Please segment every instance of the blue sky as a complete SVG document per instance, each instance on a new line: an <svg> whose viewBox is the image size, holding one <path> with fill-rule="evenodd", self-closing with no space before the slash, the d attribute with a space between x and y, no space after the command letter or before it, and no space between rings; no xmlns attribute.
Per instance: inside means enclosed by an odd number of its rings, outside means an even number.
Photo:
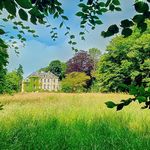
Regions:
<svg viewBox="0 0 150 150"><path fill-rule="evenodd" d="M18 55L17 56L13 49L9 49L9 61L8 70L11 71L18 67L19 64L22 64L24 69L24 77L25 77L36 70L46 66L50 63L50 61L58 59L62 61L66 61L73 56L74 52L71 49L70 45L68 45L68 41L67 37L64 36L65 30L63 29L58 30L58 32L59 38L55 41L57 42L53 42L50 37L50 30L41 25L37 25L37 26L31 24L27 24L29 25L34 29L36 30L39 36L39 38L34 38L27 33L26 36L27 37L26 46L24 47L18 44L20 54ZM103 21L103 25L97 27L94 31L90 31L90 32L86 34L86 41L81 41L77 36L78 49L87 50L94 47L99 49L103 52L105 51L106 47L111 39L112 38L104 38L100 36L101 31L105 30L110 25L115 23L119 23L121 19L124 19L132 17L134 13L133 5L131 0L126 0L122 1L123 12L108 13L100 17ZM62 0L63 6L65 10L65 15L69 16L69 20L70 21L66 22L71 28L71 30L73 34L77 34L79 31L80 22L79 18L74 15L78 10L77 3L73 0ZM49 23L50 21L54 26L58 26L60 22L60 20L54 20L50 19L52 17L49 17ZM9 29L9 24L7 24L7 25Z"/></svg>

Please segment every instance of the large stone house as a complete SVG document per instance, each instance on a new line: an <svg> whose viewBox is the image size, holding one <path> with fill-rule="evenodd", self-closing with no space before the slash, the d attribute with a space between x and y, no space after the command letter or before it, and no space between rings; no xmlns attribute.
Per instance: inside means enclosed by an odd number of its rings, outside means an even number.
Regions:
<svg viewBox="0 0 150 150"><path fill-rule="evenodd" d="M41 71L43 72L35 72L30 75L23 81L22 86L22 92L28 91L32 92L30 91L58 91L60 86L59 85L59 78L57 76L50 72L45 72Z"/></svg>

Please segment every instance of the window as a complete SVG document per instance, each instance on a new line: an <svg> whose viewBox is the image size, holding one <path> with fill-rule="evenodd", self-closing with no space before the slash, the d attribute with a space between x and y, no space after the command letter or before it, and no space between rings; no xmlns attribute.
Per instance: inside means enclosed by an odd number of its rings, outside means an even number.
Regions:
<svg viewBox="0 0 150 150"><path fill-rule="evenodd" d="M44 84L44 89L46 89L46 84Z"/></svg>
<svg viewBox="0 0 150 150"><path fill-rule="evenodd" d="M45 84L46 83L46 79L44 79Z"/></svg>

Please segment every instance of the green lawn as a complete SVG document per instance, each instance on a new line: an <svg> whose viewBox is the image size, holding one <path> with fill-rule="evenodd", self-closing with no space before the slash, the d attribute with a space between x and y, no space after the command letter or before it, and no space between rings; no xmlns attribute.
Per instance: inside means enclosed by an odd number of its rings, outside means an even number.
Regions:
<svg viewBox="0 0 150 150"><path fill-rule="evenodd" d="M64 94L42 93L32 93L28 94L17 94L13 96L0 96L0 102L5 104L4 110L0 111L0 150L47 150L150 150L150 110L141 110L139 104L131 104L131 106L126 108L122 111L116 113L115 109L109 109L105 107L104 101L111 100L118 101L121 99L125 99L129 97L129 95L123 94Z"/></svg>

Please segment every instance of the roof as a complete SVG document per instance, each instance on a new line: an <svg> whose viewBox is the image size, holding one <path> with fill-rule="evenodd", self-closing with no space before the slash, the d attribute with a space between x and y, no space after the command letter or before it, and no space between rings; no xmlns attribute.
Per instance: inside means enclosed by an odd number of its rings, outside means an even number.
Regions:
<svg viewBox="0 0 150 150"><path fill-rule="evenodd" d="M51 72L46 72L40 71L42 72L34 72L27 77L28 78L35 76L37 77L44 78L57 78L58 80L58 77Z"/></svg>

